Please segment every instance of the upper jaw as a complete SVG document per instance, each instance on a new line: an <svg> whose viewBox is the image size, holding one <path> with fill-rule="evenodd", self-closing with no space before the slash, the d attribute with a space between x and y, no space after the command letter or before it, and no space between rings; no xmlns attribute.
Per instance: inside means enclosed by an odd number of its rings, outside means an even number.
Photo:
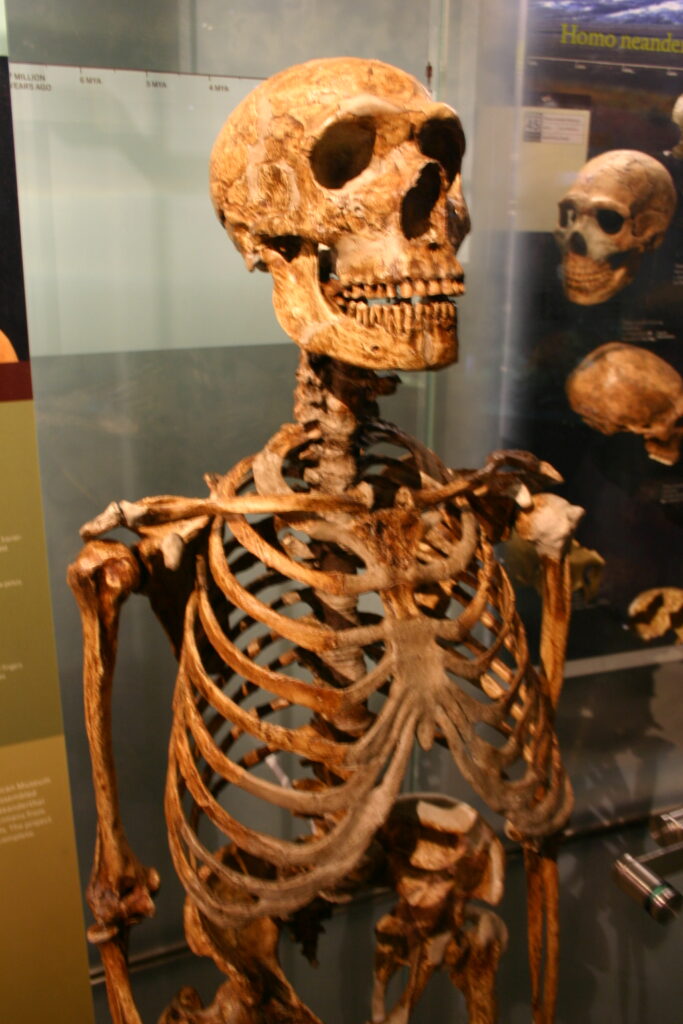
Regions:
<svg viewBox="0 0 683 1024"><path fill-rule="evenodd" d="M327 298L339 305L360 301L392 305L398 302L408 300L418 305L423 299L427 303L440 299L453 299L465 292L464 277L461 269L448 274L436 273L432 276L415 278L406 276L390 279L374 279L370 281L360 280L355 276L353 280L332 278L322 283L323 291Z"/></svg>
<svg viewBox="0 0 683 1024"><path fill-rule="evenodd" d="M616 267L609 260L595 261L589 257L566 252L563 263L564 289L569 300L580 305L593 305L607 301L632 280L631 266L628 261Z"/></svg>
<svg viewBox="0 0 683 1024"><path fill-rule="evenodd" d="M335 314L341 313L366 327L379 326L393 334L409 332L417 327L454 324L456 318L455 299L465 292L463 269L452 252L445 258L437 259L437 253L428 251L409 253L392 238L388 236L386 253L374 252L375 260L338 259L335 252L323 246L318 247L319 282L322 295ZM373 240L371 251L377 247Z"/></svg>
<svg viewBox="0 0 683 1024"><path fill-rule="evenodd" d="M321 285L324 296L332 307L366 327L380 326L392 334L406 334L417 328L455 325L456 317L455 298L465 292L463 277L453 277L422 279L403 278L399 280L374 281L370 283L358 281L346 283L338 280L331 280Z"/></svg>
<svg viewBox="0 0 683 1024"><path fill-rule="evenodd" d="M464 290L461 267L453 260L454 275L445 279L434 277L430 288L430 280L412 276L393 281L387 276L382 280L361 283L333 276L321 281L318 256L312 246L290 261L271 253L269 265L275 284L273 298L276 315L283 329L305 350L331 356L354 365L373 369L414 370L435 369L449 365L458 358L457 315L454 298ZM416 290L422 290L424 283L425 296L415 295ZM354 287L359 291L356 298L349 294ZM402 280L405 294L400 296ZM389 296L392 287L398 294Z"/></svg>

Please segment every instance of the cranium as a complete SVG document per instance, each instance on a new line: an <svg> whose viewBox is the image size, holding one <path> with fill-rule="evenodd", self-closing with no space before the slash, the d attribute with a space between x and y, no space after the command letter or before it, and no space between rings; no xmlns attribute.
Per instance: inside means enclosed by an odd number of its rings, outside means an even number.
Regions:
<svg viewBox="0 0 683 1024"><path fill-rule="evenodd" d="M559 204L559 225L554 235L562 253L565 292L570 301L582 305L591 305L607 301L633 280L643 253L660 245L672 217L676 203L676 194L670 174L659 161L637 150L612 150L592 159L582 168L576 180Z"/></svg>
<svg viewBox="0 0 683 1024"><path fill-rule="evenodd" d="M607 435L623 430L643 435L647 452L652 459L670 465L678 461L683 430L683 380L674 368L652 352L619 342L612 342L601 346L588 355L571 374L567 382L567 392L570 404L588 425Z"/></svg>
<svg viewBox="0 0 683 1024"><path fill-rule="evenodd" d="M258 86L229 117L213 148L210 173L213 200L217 213L250 268L269 270L274 278L274 307L281 326L302 348L370 368L419 369L447 365L457 358L455 297L464 291L462 270L455 253L469 229L469 217L462 193L460 169L465 137L457 113L447 105L433 102L427 90L413 77L382 62L352 58L316 60L284 71Z"/></svg>

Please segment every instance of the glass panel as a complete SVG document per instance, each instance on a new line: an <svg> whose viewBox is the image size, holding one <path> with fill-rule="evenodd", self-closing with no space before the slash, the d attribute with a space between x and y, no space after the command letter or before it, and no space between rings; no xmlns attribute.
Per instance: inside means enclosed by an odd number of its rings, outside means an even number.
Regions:
<svg viewBox="0 0 683 1024"><path fill-rule="evenodd" d="M555 466L565 478L562 494L587 510L576 535L584 549L586 577L577 576L566 685L560 714L581 716L595 735L603 728L604 788L584 785L598 756L575 737L567 755L574 764L578 804L575 820L619 818L678 801L682 757L679 727L670 716L653 718L652 708L669 704L668 680L680 674L681 647L668 646L675 633L669 629L645 644L629 625L629 604L648 588L680 587L683 558L680 462L647 447L648 417L675 418L675 387L666 399L658 372L675 382L683 368L680 344L681 258L677 250L681 224L674 218L659 240L642 246L618 224L619 179L630 174L616 163L606 177L575 185L584 161L594 158L624 160L620 154L636 151L656 169L663 163L675 177L680 164L670 152L678 136L671 114L681 89L680 61L672 54L669 27L658 4L578 5L534 2L529 4L527 52L523 66L518 127L518 172L511 270L511 305L501 433L504 444L528 448ZM597 713L598 694L622 685L617 711ZM630 178L623 214L646 201ZM627 734L639 768L632 774L622 748ZM578 401L570 392L578 374L591 394ZM646 392L662 403L659 414L649 410ZM633 732L622 732L614 716L633 722ZM660 722L670 742L661 743L654 721ZM622 268L632 260L635 272L628 278ZM645 228L632 213L636 235ZM596 551L605 563L598 573ZM629 376L633 365L642 382ZM631 701L641 710L631 717Z"/></svg>
<svg viewBox="0 0 683 1024"><path fill-rule="evenodd" d="M299 60L341 52L384 58L424 78L433 40L429 11L413 5L348 5L341 24L320 4L214 4L144 5L136 11L82 3L63 6L58 18L40 3L11 3L9 13L17 155L33 371L59 661L82 875L87 878L92 857L94 815L81 695L80 631L75 603L64 582L65 567L78 551L78 526L115 499L167 493L205 495L204 472L222 472L264 444L282 422L290 420L297 350L279 328L272 311L270 276L247 271L218 225L208 197L206 164L215 135L230 110L262 77ZM147 604L133 598L123 614L114 713L123 813L135 851L145 863L157 865L164 882L156 916L133 934L133 954L147 959L182 944L182 893L167 850L163 795L175 662ZM136 975L135 986L147 1019L154 1019L182 984L198 984L209 1001L219 981L211 967L195 962L156 988L149 971ZM427 406L422 376L410 375L384 412L414 435L421 432ZM102 989L97 987L97 1020L107 1021Z"/></svg>
<svg viewBox="0 0 683 1024"><path fill-rule="evenodd" d="M586 548L612 552L601 590L578 589L558 730L578 801L572 827L586 836L562 854L569 934L587 942L563 976L562 1011L568 1019L622 1008L624 1019L653 1019L644 981L661 984L653 950L662 942L625 938L629 909L607 880L611 858L632 841L631 833L610 832L594 843L589 834L677 800L681 774L680 651L665 638L646 645L624 627L632 583L661 568L652 585L680 583L680 468L649 462L640 437L597 433L568 408L565 380L581 359L603 341L626 340L680 362L679 325L666 338L644 332L643 308L602 314L570 305L562 290L556 242L558 203L586 158L606 149L627 146L670 157L678 140L669 116L682 79L675 63L638 43L644 66L634 58L634 39L671 36L650 4L621 3L607 14L605 5L491 0L397 5L389 0L346 4L342 14L312 0L146 3L135 10L82 0L65 0L57 10L36 0L7 0L28 299L47 525L65 713L84 877L89 868L94 827L80 693L79 628L74 604L62 581L66 563L76 554L78 525L116 499L159 493L204 494L203 472L223 472L290 419L296 352L273 318L268 275L248 273L217 225L206 192L206 164L215 133L234 104L261 78L300 60L341 53L383 58L432 83L434 95L458 108L468 140L462 178L474 228L461 253L469 290L460 304L460 363L436 375L409 375L382 413L425 440L453 467L479 467L493 448L523 446L559 465L568 480L564 493L589 509L579 536ZM135 848L165 879L157 917L136 932L134 952L146 956L181 945L180 890L166 850L162 802L174 661L149 609L140 601L124 615L116 711L124 810ZM287 947L287 971L328 1024L363 1019L367 988L345 980L367 970L379 900L334 915L316 975ZM502 983L511 1020L529 1020L528 995L524 974L522 884L514 857L506 913L515 949L504 962ZM448 756L432 752L415 757L412 785L473 799ZM147 1018L154 1019L181 983L193 983L192 967L143 972L136 981ZM517 601L537 652L541 604L535 589L518 582ZM613 987L639 955L647 947L636 1012ZM445 982L416 1012L415 1023L456 1012L457 1000ZM668 313L680 320L681 269L670 284ZM196 966L197 983L208 998L215 984L206 966ZM611 44L583 38L583 19L591 19ZM619 969L595 988L606 957ZM586 914L603 929L586 937ZM514 574L514 552L499 551Z"/></svg>
<svg viewBox="0 0 683 1024"><path fill-rule="evenodd" d="M261 273L247 274L242 260L220 229L207 194L207 163L212 144L227 114L257 83L252 79L186 75L25 64L12 61L13 105L20 186L22 225L33 356L236 345L262 345L287 340L272 314L270 277Z"/></svg>
<svg viewBox="0 0 683 1024"><path fill-rule="evenodd" d="M4 0L0 0L0 57L7 56L8 51L7 46L7 30L5 4Z"/></svg>

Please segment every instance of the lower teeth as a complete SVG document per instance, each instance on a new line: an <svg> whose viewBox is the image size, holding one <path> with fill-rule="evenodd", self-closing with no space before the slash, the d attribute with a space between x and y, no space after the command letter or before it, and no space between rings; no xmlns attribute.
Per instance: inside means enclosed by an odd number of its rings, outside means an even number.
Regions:
<svg viewBox="0 0 683 1024"><path fill-rule="evenodd" d="M452 323L455 319L455 306L447 300L438 302L422 303L403 302L394 304L375 303L370 305L364 302L352 302L342 309L345 313L365 326L379 325L392 330L408 330L421 324Z"/></svg>

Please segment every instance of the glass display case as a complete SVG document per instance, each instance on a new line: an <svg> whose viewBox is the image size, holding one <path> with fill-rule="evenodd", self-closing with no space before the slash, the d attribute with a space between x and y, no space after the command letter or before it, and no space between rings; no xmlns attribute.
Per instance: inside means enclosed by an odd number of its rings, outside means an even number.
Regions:
<svg viewBox="0 0 683 1024"><path fill-rule="evenodd" d="M462 180L473 228L460 252L468 290L459 307L460 361L439 373L404 373L398 395L383 402L382 413L437 451L448 466L477 468L493 449L527 449L556 467L565 479L558 492L587 511L577 533L572 623L557 727L577 803L560 849L562 939L558 1023L607 1019L672 1024L679 1019L681 922L657 923L613 884L613 861L653 846L646 829L651 814L683 803L682 622L683 599L683 483L676 444L683 416L681 210L636 262L613 247L622 227L606 220L611 272L629 264L633 280L599 303L568 296L566 255L578 207L565 204L586 161L610 150L638 150L667 167L680 197L683 161L674 110L683 88L683 27L654 4L478 0L318 5L309 0L149 2L135 7L67 0L54 8L34 0L6 0L11 101L32 384L63 719L81 878L90 872L95 819L82 705L80 625L64 576L79 547L78 529L113 501L153 494L203 495L203 474L224 472L290 420L297 351L273 317L269 275L248 273L217 223L207 191L207 162L214 139L228 114L259 81L292 64L333 54L377 58L407 70L459 112L468 140ZM155 1020L179 988L191 983L209 1000L220 979L216 969L188 952L182 926L183 892L170 862L162 807L175 661L146 602L131 601L123 618L113 706L123 816L135 851L163 880L155 917L135 930L130 953L142 1020ZM315 969L285 942L282 963L304 999L327 1024L367 1020L374 921L389 903L387 893L372 892L335 912L326 924ZM590 416L568 386L606 344L646 354L635 370L635 390L646 372L666 376L667 397L639 418ZM529 1021L523 870L518 850L508 841L508 883L501 911L511 935L498 980L502 1020ZM537 659L541 608L537 575L522 544L511 541L501 546ZM412 756L410 790L445 792L477 804L445 749ZM413 1013L415 1022L465 1018L459 994L439 976ZM108 1021L101 967L93 950L91 976L97 1024ZM603 383L586 377L593 399Z"/></svg>

